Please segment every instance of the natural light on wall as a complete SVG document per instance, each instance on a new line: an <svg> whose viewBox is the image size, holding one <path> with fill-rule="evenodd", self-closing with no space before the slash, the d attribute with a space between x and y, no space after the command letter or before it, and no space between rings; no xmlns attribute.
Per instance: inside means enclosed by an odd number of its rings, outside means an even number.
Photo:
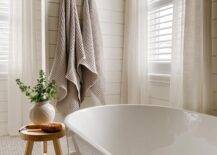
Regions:
<svg viewBox="0 0 217 155"><path fill-rule="evenodd" d="M7 71L8 56L9 44L9 6L8 8L9 3L8 0L1 0L0 3L0 75L6 73Z"/></svg>
<svg viewBox="0 0 217 155"><path fill-rule="evenodd" d="M171 50L172 52L172 35L173 15L173 6L172 1L164 0L149 0L149 6L148 19L149 23L148 30L149 33L148 40L149 58L150 66L149 72L152 74L170 74Z"/></svg>

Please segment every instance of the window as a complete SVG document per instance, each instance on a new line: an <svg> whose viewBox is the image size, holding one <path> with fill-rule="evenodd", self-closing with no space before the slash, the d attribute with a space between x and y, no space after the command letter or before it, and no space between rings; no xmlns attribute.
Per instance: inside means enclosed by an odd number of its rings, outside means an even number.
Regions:
<svg viewBox="0 0 217 155"><path fill-rule="evenodd" d="M149 4L148 19L149 23L148 28L148 39L149 59L149 64L150 68L149 69L151 74L170 74L171 50L172 52L172 35L173 15L173 4L171 0L149 0Z"/></svg>
<svg viewBox="0 0 217 155"><path fill-rule="evenodd" d="M8 59L9 41L9 0L1 0L0 3L0 74L4 74L7 73Z"/></svg>

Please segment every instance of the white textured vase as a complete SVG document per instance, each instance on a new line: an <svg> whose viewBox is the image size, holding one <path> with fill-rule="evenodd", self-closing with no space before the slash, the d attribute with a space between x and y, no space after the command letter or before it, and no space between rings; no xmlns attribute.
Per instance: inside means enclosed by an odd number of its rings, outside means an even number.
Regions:
<svg viewBox="0 0 217 155"><path fill-rule="evenodd" d="M53 121L55 117L55 109L53 105L52 105L48 102L38 102L40 103L35 103L35 105L31 108L30 113L30 120L33 124L37 124L39 125L43 124L47 124Z"/></svg>

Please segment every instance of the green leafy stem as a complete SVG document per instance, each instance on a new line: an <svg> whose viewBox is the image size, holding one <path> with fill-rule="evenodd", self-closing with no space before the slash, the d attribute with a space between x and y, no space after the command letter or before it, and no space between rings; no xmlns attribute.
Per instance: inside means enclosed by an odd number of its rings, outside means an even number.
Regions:
<svg viewBox="0 0 217 155"><path fill-rule="evenodd" d="M16 79L16 82L20 89L30 100L32 102L38 103L39 102L43 102L56 99L57 91L57 86L55 82L56 81L48 81L44 71L42 70L40 70L39 73L39 78L37 80L37 84L33 87L31 89L31 87L24 84L20 79Z"/></svg>

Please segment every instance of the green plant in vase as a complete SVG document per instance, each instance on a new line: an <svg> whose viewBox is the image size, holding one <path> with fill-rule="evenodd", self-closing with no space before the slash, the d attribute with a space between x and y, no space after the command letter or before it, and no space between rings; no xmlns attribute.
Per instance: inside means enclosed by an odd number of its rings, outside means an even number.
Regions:
<svg viewBox="0 0 217 155"><path fill-rule="evenodd" d="M30 111L30 120L35 124L45 124L49 123L53 121L55 116L55 110L53 106L48 102L55 99L56 99L57 93L57 86L55 82L56 81L48 81L44 71L40 69L39 73L39 77L37 80L37 84L33 87L26 85L19 79L16 79L16 82L20 89L28 98L31 102L35 103Z"/></svg>

